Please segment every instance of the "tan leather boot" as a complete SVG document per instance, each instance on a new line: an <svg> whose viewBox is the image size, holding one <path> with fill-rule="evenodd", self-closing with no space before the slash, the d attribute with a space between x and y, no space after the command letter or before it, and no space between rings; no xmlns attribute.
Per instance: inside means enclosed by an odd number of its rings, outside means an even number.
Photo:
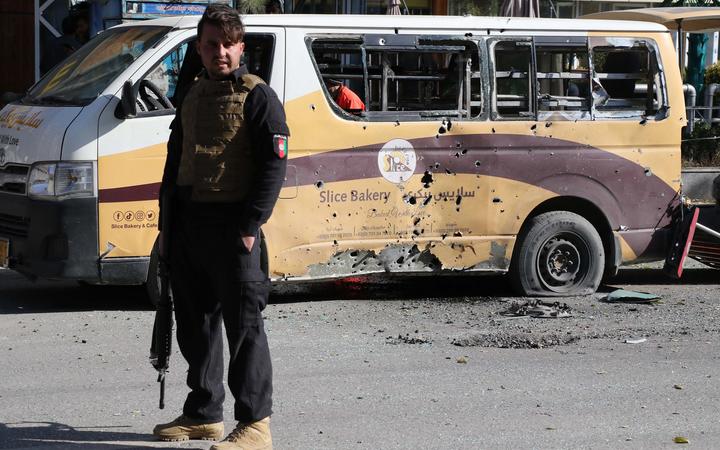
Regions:
<svg viewBox="0 0 720 450"><path fill-rule="evenodd" d="M156 425L152 433L161 440L166 441L184 441L190 439L217 440L223 436L224 432L224 425L222 422L207 424L202 424L183 415L168 423Z"/></svg>
<svg viewBox="0 0 720 450"><path fill-rule="evenodd" d="M237 427L221 442L212 446L209 450L272 450L272 439L269 424L271 418L267 417L259 421L248 424L239 423Z"/></svg>

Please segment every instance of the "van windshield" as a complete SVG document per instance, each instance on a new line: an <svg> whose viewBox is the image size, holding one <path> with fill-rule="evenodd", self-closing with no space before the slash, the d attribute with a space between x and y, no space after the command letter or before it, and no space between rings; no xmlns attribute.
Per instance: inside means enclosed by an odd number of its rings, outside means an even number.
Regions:
<svg viewBox="0 0 720 450"><path fill-rule="evenodd" d="M87 105L100 95L107 86L145 51L159 41L168 31L169 27L147 26L114 28L102 33L56 66L36 85L28 93L22 102L28 104L63 105Z"/></svg>

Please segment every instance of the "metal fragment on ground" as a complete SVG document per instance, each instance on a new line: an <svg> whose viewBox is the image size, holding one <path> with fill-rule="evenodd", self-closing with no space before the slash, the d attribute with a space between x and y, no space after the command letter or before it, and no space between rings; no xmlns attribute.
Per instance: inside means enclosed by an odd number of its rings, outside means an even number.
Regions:
<svg viewBox="0 0 720 450"><path fill-rule="evenodd" d="M530 300L523 303L513 302L509 308L504 311L500 312L501 315L511 317L519 317L526 316L540 318L562 318L571 317L571 309L567 304L558 302L549 303L538 300Z"/></svg>
<svg viewBox="0 0 720 450"><path fill-rule="evenodd" d="M602 299L602 301L610 303L651 303L659 300L660 296L653 294L619 289L612 292Z"/></svg>

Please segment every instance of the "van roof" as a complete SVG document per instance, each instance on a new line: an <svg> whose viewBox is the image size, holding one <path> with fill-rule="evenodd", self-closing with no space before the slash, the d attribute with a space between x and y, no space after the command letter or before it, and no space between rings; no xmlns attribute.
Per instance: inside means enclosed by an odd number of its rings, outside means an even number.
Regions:
<svg viewBox="0 0 720 450"><path fill-rule="evenodd" d="M652 22L661 24L672 30L679 30L687 32L700 32L720 29L720 7L660 7L658 8L644 8L624 10L607 11L585 15L581 18L594 19L627 20Z"/></svg>
<svg viewBox="0 0 720 450"><path fill-rule="evenodd" d="M275 26L315 28L344 28L356 30L366 28L449 30L494 30L563 31L617 31L662 32L667 30L664 26L646 22L631 22L619 20L586 20L535 18L466 16L354 15L308 15L300 14L274 15L261 14L244 16L243 20L246 25L257 26ZM141 22L130 22L119 26L139 25L157 25L185 29L196 28L200 15L154 19Z"/></svg>

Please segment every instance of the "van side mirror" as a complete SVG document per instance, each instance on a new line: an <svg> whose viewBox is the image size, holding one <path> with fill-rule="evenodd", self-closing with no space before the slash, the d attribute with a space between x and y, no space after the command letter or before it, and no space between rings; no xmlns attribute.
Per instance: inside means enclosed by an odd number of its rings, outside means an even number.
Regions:
<svg viewBox="0 0 720 450"><path fill-rule="evenodd" d="M123 84L120 102L115 111L116 118L125 119L135 117L137 114L136 93L134 89L132 81L128 80Z"/></svg>

